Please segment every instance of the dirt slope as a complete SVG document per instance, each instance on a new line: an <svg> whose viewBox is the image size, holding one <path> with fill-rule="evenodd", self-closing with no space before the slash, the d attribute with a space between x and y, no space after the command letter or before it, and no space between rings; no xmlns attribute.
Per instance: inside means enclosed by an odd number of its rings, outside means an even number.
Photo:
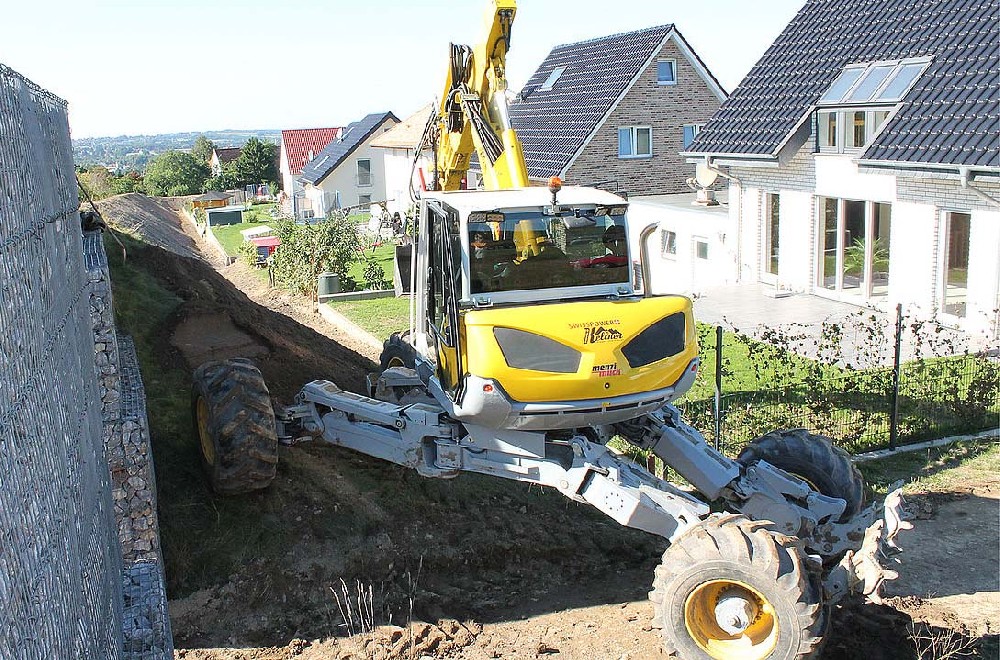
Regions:
<svg viewBox="0 0 1000 660"><path fill-rule="evenodd" d="M469 657L655 658L661 654L658 632L649 627L651 609L644 597L664 541L620 526L553 493L469 474L448 482L422 479L413 473L354 453L316 444L281 449L278 478L266 492L236 501L210 498L194 470L189 481L160 481L161 521L173 537L186 528L199 530L193 539L164 538L177 658L216 659ZM189 369L210 356L253 355L277 399L287 404L304 382L326 377L347 389L359 390L373 362L349 348L352 338L339 335L311 313L310 304L287 294L274 294L242 265L215 266L167 203L124 195L100 204L107 215L130 217L134 231L162 248L143 248L129 257L184 302L160 331L164 350L156 364L142 366L148 381L160 369ZM916 658L908 627L917 619L952 630L967 622L957 604L954 617L945 617L928 594L936 590L934 581L906 586L888 607L850 603L835 610L824 658ZM199 569L216 560L221 548L235 558L221 577ZM985 568L985 591L996 593L996 546ZM985 621L998 622L987 595L975 635L986 633ZM957 567L969 558L946 553L930 560ZM958 520L946 501L930 515ZM235 516L245 518L244 528L224 523ZM404 625L367 631L370 623ZM921 545L902 540L919 558ZM933 534L961 535L961 528ZM197 452L192 437L184 451ZM184 257L190 240L195 257ZM997 476L986 487L998 492Z"/></svg>

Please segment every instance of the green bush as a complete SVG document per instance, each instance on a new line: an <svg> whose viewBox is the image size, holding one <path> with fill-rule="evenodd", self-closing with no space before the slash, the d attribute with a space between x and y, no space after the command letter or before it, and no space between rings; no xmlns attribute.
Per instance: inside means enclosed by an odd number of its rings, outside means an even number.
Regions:
<svg viewBox="0 0 1000 660"><path fill-rule="evenodd" d="M316 298L318 277L323 272L337 273L342 284L346 284L349 265L358 258L359 240L353 223L345 218L332 216L320 223L299 225L287 220L278 220L272 224L282 243L273 256L273 270L277 284Z"/></svg>
<svg viewBox="0 0 1000 660"><path fill-rule="evenodd" d="M244 241L239 248L239 256L244 262L251 266L257 266L258 264L259 253L255 244L249 241Z"/></svg>

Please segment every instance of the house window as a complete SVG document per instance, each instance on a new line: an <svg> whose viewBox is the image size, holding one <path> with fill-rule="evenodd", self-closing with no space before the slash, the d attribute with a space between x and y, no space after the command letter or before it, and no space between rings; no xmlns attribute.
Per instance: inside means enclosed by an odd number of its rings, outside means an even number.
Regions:
<svg viewBox="0 0 1000 660"><path fill-rule="evenodd" d="M618 152L619 158L630 158L651 157L651 127L625 127L619 128L619 148Z"/></svg>
<svg viewBox="0 0 1000 660"><path fill-rule="evenodd" d="M698 259L707 260L708 258L708 243L705 239L695 238L695 254Z"/></svg>
<svg viewBox="0 0 1000 660"><path fill-rule="evenodd" d="M364 195L359 195L358 202L359 205L371 205L372 197L369 193Z"/></svg>
<svg viewBox="0 0 1000 660"><path fill-rule="evenodd" d="M854 87L846 99L847 102L865 102L871 100L874 95L875 91L879 89L893 71L896 65L876 65L869 68L866 73L862 78Z"/></svg>
<svg viewBox="0 0 1000 660"><path fill-rule="evenodd" d="M915 63L905 63L901 64L895 74L886 85L878 94L875 99L877 101L894 101L902 98L906 91L908 91L912 84L927 66L927 62L917 62Z"/></svg>
<svg viewBox="0 0 1000 660"><path fill-rule="evenodd" d="M942 307L945 314L961 317L967 317L967 305L971 220L970 213L948 212L945 221L945 241L942 298Z"/></svg>
<svg viewBox="0 0 1000 660"><path fill-rule="evenodd" d="M357 178L359 186L372 186L371 163L370 159L359 159L357 162Z"/></svg>
<svg viewBox="0 0 1000 660"><path fill-rule="evenodd" d="M765 197L765 208L766 212L765 223L764 250L764 262L765 272L770 275L777 276L779 265L779 219L780 198L778 194L767 193Z"/></svg>
<svg viewBox="0 0 1000 660"><path fill-rule="evenodd" d="M683 127L683 145L685 149L692 143L700 132L704 124L685 124Z"/></svg>
<svg viewBox="0 0 1000 660"><path fill-rule="evenodd" d="M864 111L854 111L849 114L848 140L845 146L848 148L862 148L866 142L867 123L866 118L867 113Z"/></svg>
<svg viewBox="0 0 1000 660"><path fill-rule="evenodd" d="M839 75L819 100L820 105L869 103L894 103L900 100L931 62L929 56L902 60L883 61L864 64L852 64L844 68Z"/></svg>
<svg viewBox="0 0 1000 660"><path fill-rule="evenodd" d="M831 198L820 198L820 215L819 220L820 236L818 248L819 260L817 285L845 300L858 299L871 300L887 296L890 252L891 205L887 203Z"/></svg>
<svg viewBox="0 0 1000 660"><path fill-rule="evenodd" d="M663 230L661 237L661 254L663 258L675 259L677 251L677 241L676 232L668 230Z"/></svg>
<svg viewBox="0 0 1000 660"><path fill-rule="evenodd" d="M551 90L558 79L566 69L566 67L556 67L542 84L539 89L541 91L546 91Z"/></svg>
<svg viewBox="0 0 1000 660"><path fill-rule="evenodd" d="M821 151L838 151L840 145L838 127L838 118L840 113L833 111L820 111L818 115L817 129L818 133L818 144Z"/></svg>
<svg viewBox="0 0 1000 660"><path fill-rule="evenodd" d="M672 59L661 59L657 61L657 81L659 85L676 85L676 60Z"/></svg>
<svg viewBox="0 0 1000 660"><path fill-rule="evenodd" d="M824 110L818 110L816 115L817 145L819 153L834 153L857 152L876 137L890 114L888 110L843 109L839 110Z"/></svg>

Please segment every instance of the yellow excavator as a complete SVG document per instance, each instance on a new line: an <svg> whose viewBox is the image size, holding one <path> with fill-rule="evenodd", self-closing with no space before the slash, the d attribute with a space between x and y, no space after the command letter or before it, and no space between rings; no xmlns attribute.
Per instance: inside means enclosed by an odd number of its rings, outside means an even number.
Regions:
<svg viewBox="0 0 1000 660"><path fill-rule="evenodd" d="M529 187L524 155L507 113L505 65L516 8L514 0L490 0L484 39L475 47L452 45L445 88L417 150L429 152L435 169L430 189L419 194L411 272L410 331L389 337L366 395L346 392L325 379L305 385L293 405L274 412L261 373L246 359L209 362L194 371L193 407L202 454L216 492L235 493L266 487L275 476L276 444L315 438L409 467L426 477L449 478L468 471L552 487L574 501L589 503L621 523L670 540L649 593L666 650L684 659L806 658L817 654L832 604L850 592L873 594L892 573L881 568L877 554L892 543L900 524L898 492L879 505L864 503L864 484L848 455L825 438L800 429L770 433L752 442L735 460L717 452L670 404L691 387L699 367L692 301L680 295L652 295L646 250L633 255L631 245L645 246L653 227L630 226L627 200L608 192L550 181L548 186ZM696 489L683 489L659 478L608 445L616 437L658 457ZM485 190L463 190L473 153L478 157Z"/></svg>

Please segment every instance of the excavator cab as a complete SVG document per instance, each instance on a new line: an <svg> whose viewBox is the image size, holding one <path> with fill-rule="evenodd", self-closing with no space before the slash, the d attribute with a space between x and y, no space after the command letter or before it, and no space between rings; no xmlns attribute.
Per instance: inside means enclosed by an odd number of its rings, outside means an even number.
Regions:
<svg viewBox="0 0 1000 660"><path fill-rule="evenodd" d="M654 297L643 294L639 264L629 249L627 203L616 195L595 189L566 187L557 206L543 187L492 191L443 191L426 193L421 202L419 237L412 270L415 296L409 339L429 381L429 388L457 419L497 428L567 428L618 421L636 415L636 408L654 410L688 390L697 371L697 347L690 300L681 296Z"/></svg>

